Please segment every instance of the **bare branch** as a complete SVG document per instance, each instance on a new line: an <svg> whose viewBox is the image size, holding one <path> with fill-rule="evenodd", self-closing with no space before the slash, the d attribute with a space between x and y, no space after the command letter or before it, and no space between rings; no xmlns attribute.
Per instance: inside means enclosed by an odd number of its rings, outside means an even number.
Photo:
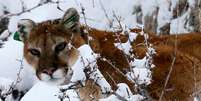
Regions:
<svg viewBox="0 0 201 101"><path fill-rule="evenodd" d="M174 57L170 67L170 69L166 78L164 86L160 96L159 101L164 101L162 99L164 95L165 90L169 80L170 76L172 72L173 68L176 58L177 57Z"/></svg>
<svg viewBox="0 0 201 101"><path fill-rule="evenodd" d="M174 56L171 64L170 69L166 78L165 83L160 96L159 101L162 101L162 99L164 95L166 87L169 81L170 77L171 74L176 60L177 50L177 35L175 35L175 41L174 52Z"/></svg>
<svg viewBox="0 0 201 101"><path fill-rule="evenodd" d="M99 1L101 8L103 11L107 20L108 20L109 24L109 28L112 28L113 24L113 23L110 19L106 11L105 7L104 7L102 2L100 1L102 0L99 0Z"/></svg>
<svg viewBox="0 0 201 101"><path fill-rule="evenodd" d="M111 80L112 80L115 85L117 85L116 81L115 81L111 75L107 72L106 73Z"/></svg>
<svg viewBox="0 0 201 101"><path fill-rule="evenodd" d="M121 23L121 17L118 17L114 11L113 10L113 15L115 19L116 19L118 23L120 28L119 27L120 31L123 31L123 27Z"/></svg>

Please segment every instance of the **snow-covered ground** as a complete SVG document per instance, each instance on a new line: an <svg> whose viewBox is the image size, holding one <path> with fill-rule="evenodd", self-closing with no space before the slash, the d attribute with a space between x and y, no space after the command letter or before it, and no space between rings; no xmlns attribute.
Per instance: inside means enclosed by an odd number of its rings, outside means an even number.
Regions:
<svg viewBox="0 0 201 101"><path fill-rule="evenodd" d="M4 77L11 80L16 80L17 78L17 73L20 71L21 67L21 62L19 61L23 60L23 69L20 74L21 80L22 80L21 83L22 83L19 87L23 88L21 89L26 89L31 87L33 84L34 74L32 70L29 68L31 68L26 62L23 58L23 46L22 42L19 42L15 40L14 41L12 37L10 37L6 43L2 46L4 47L0 49L0 57L1 55L0 61L1 61L0 65L0 69L1 73L0 72L0 77Z"/></svg>

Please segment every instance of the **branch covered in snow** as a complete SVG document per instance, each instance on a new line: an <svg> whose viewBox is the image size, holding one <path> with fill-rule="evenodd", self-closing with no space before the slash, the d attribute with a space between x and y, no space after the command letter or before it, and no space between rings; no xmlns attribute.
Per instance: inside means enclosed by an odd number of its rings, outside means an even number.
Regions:
<svg viewBox="0 0 201 101"><path fill-rule="evenodd" d="M111 87L110 85L105 79L99 70L98 71L96 60L97 62L98 55L93 52L89 45L82 45L82 46L78 48L79 54L79 58L73 66L72 68L73 70L73 74L71 79L71 83L69 85L65 85L60 88L61 93L62 91L63 96L59 96L60 99L64 99L65 91L66 91L73 88L74 89L79 89L77 88L81 87L85 86L85 82L87 79L91 79L94 80L95 83L99 85L102 91L102 93L106 93L111 92Z"/></svg>
<svg viewBox="0 0 201 101"><path fill-rule="evenodd" d="M57 1L55 2L51 0L40 0L40 2L35 6L31 8L27 9L27 6L26 8L27 5L26 6L22 0L20 0L20 1L22 5L22 11L17 13L11 13L5 14L0 16L0 19L7 18L13 16L18 16L22 14L27 12L31 12L33 10L37 8L46 5L44 4L49 4L49 3L53 4L57 4L57 9L61 10L62 11L63 11L59 6L60 1Z"/></svg>

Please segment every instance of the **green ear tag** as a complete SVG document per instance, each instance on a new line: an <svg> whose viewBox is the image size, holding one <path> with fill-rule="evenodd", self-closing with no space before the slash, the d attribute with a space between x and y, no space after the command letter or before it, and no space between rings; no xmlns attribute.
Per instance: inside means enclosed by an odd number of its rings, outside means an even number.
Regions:
<svg viewBox="0 0 201 101"><path fill-rule="evenodd" d="M19 32L16 31L14 34L14 35L13 39L18 41L22 41L20 38Z"/></svg>
<svg viewBox="0 0 201 101"><path fill-rule="evenodd" d="M78 16L74 15L72 16L65 21L65 23L68 23L72 21L75 22L77 18L77 17Z"/></svg>

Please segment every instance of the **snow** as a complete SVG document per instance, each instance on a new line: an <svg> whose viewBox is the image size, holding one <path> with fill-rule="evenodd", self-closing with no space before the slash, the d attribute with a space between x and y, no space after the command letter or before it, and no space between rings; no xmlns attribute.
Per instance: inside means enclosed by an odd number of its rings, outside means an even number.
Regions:
<svg viewBox="0 0 201 101"><path fill-rule="evenodd" d="M170 33L177 33L175 34L184 33L188 33L189 32L187 28L186 30L185 22L186 24L186 19L188 19L190 14L190 9L188 9L188 11L180 17L171 21L170 28L170 30L171 28Z"/></svg>
<svg viewBox="0 0 201 101"><path fill-rule="evenodd" d="M5 96L7 97L5 99L5 101L15 101L12 97L12 95L11 95L6 96L6 95L7 95L9 91L10 93L11 87L12 85L12 88L15 81L13 81L13 80L1 77L0 78L1 83L0 81L0 86L1 94L0 92L1 96L2 96L6 97ZM16 87L15 89L19 88L20 87ZM1 101L1 98L0 100Z"/></svg>
<svg viewBox="0 0 201 101"><path fill-rule="evenodd" d="M156 9L158 5L158 1L156 0L140 0L141 2L141 6L144 18L146 15L150 16ZM146 2L146 3L145 4L145 2Z"/></svg>
<svg viewBox="0 0 201 101"><path fill-rule="evenodd" d="M140 101L144 99L144 97L138 94L134 95L132 93L129 88L127 84L123 83L118 83L120 84L117 84L118 89L115 91L115 93L106 98L98 100L101 101L122 101L123 100L128 101ZM122 100L120 99L122 98Z"/></svg>
<svg viewBox="0 0 201 101"><path fill-rule="evenodd" d="M86 77L84 71L84 67L81 60L81 57L79 57L79 58L72 68L73 72L72 79L71 77L71 82L85 81L86 79Z"/></svg>
<svg viewBox="0 0 201 101"><path fill-rule="evenodd" d="M195 6L195 0L190 0L186 1L188 2L190 7L188 9L184 14L176 19L174 19L171 21L170 28L170 30L171 28L170 33L177 33L175 34L183 33L187 33L193 30L194 29L190 26L189 25L189 21L188 20L190 16L192 10L195 10L193 9Z"/></svg>
<svg viewBox="0 0 201 101"><path fill-rule="evenodd" d="M56 86L48 85L43 82L39 82L27 93L26 94L21 100L22 101L60 101L58 97L60 95L59 92L60 92L58 87ZM119 96L126 99L128 101L140 101L144 99L144 97L138 94L134 95L132 93L127 85L123 83L117 84L118 88L115 92L115 95L112 95L104 99L100 99L99 101L120 101L122 100L119 100ZM66 101L80 101L78 96L76 92L77 91L72 90L68 90L66 93L68 97L65 99L63 100ZM116 96L117 94L118 96L118 97Z"/></svg>
<svg viewBox="0 0 201 101"><path fill-rule="evenodd" d="M59 100L58 96L54 96L59 94L59 90L62 88L63 89L70 87L67 85L65 85L61 87L50 85L47 84L42 82L39 82L23 97L22 101L35 101L40 100L47 101L45 100L52 101L57 101ZM71 82L81 81L85 81L86 79L86 77L84 71L83 71L85 66L86 67L90 65L90 64L94 64L91 66L94 67L97 55L94 55L93 51L91 49L88 45L83 45L79 48L78 48L80 56L76 63L74 64L72 68L73 70L73 75L71 79ZM135 73L129 72L133 74L127 74L129 78L129 76L131 76L135 75L136 78L138 75L138 83L141 84L149 84L151 80L150 77L151 72L146 68L145 67L144 69L146 60L145 58L141 60L135 60L133 64L132 65L136 67L132 69L136 72ZM116 86L120 87L116 90L116 94L119 96L113 95L112 95L104 99L100 99L100 101L114 101L112 100L118 101L122 101L117 97L120 96L128 100L129 101L139 101L143 99L144 98L140 95L133 95L126 84L119 84ZM106 92L110 92L112 91L110 86L106 80L104 78L98 69L96 68L95 72L92 73L91 77L94 77L91 79L94 79L101 88L103 93ZM68 89L67 92L64 93L67 94L69 99L71 99L71 101L78 100L78 96L76 95L77 93L73 90L72 89L69 93ZM84 62L86 64L83 64L83 60Z"/></svg>
<svg viewBox="0 0 201 101"><path fill-rule="evenodd" d="M111 1L105 0L94 0L94 2L90 0L60 0L62 3L59 4L60 8L65 11L69 8L72 7L76 8L80 13L81 15L81 21L84 25L84 19L82 14L81 13L81 7L84 7L85 9L87 24L92 27L98 28L99 29L103 29L110 30L112 29L107 26L109 26L109 22L107 17L105 15L105 11L104 13L103 8L100 4L102 3L104 5L104 9L108 12L106 12L109 18L113 24L114 26L118 26L118 22L114 17L114 13L112 12L115 12L115 16L116 15L122 18L121 20L124 24L125 22L129 28L131 28L136 24L133 22L135 18L134 17L132 14L133 6L135 2L131 2L131 0L123 0L125 1L119 0L117 3L116 0L109 0ZM39 22L44 21L49 19L53 19L60 18L63 16L64 12L57 9L57 5L48 3L48 4L45 5L37 8L31 11L32 12L27 12L23 14L16 18L17 19L21 19L25 18L27 19L31 19L34 21ZM8 4L11 4L7 7L13 12L16 13L21 11L21 6L20 8L21 3L19 1L21 0L16 0L16 3L13 3L13 0L7 0ZM30 5L25 7L28 9L33 7L39 3L39 0L22 0L25 1L24 5ZM94 16L98 11L99 15L98 16ZM6 5L5 1L2 5ZM9 6L12 5L12 7Z"/></svg>
<svg viewBox="0 0 201 101"><path fill-rule="evenodd" d="M195 96L193 101L200 101L200 99L197 95L196 98Z"/></svg>
<svg viewBox="0 0 201 101"><path fill-rule="evenodd" d="M130 62L130 66L132 67L132 70L128 72L127 72L126 76L129 77L127 78L137 84L141 85L142 84L149 85L151 82L151 68L152 68L155 66L152 64L152 55L156 53L155 51L156 50L151 47L153 45L150 45L147 41L149 37L148 34L147 34L142 31L142 32L139 33L144 36L145 40L145 44L147 45L148 51L146 52L146 56L144 58L140 59L135 59ZM132 57L132 54L129 53L132 49L131 43L136 39L137 35L138 34L134 33L128 31L129 39L131 40L129 40L125 43L115 43L114 45L121 50L126 54L131 57ZM144 27L145 26L141 26L142 30ZM148 64L150 64L151 62L151 65Z"/></svg>
<svg viewBox="0 0 201 101"><path fill-rule="evenodd" d="M12 80L0 77L0 81L1 81L0 85L0 89L3 91L1 93L3 94L7 92L9 90L10 86L14 81Z"/></svg>
<svg viewBox="0 0 201 101"><path fill-rule="evenodd" d="M73 75L71 79L71 82L83 81L83 83L86 79L86 76L84 72L84 69L89 68L90 70L90 78L94 80L94 82L95 82L100 86L103 93L109 92L111 91L111 87L110 85L105 79L101 73L98 69L96 63L96 58L99 56L93 52L90 46L85 44L78 48L79 54L79 58L75 64L74 64L72 68L73 70Z"/></svg>
<svg viewBox="0 0 201 101"><path fill-rule="evenodd" d="M136 83L141 85L142 84L149 85L151 82L151 72L150 68L146 68L146 62L147 60L145 56L143 59L135 59L134 62L131 62L131 65L134 67L132 72L129 72L125 75L127 75L128 79Z"/></svg>
<svg viewBox="0 0 201 101"><path fill-rule="evenodd" d="M1 5L6 7L9 12L14 13L22 11L21 10L21 5L20 0L15 0L15 2L12 1L14 0L5 0L7 1L3 0L0 0L0 3Z"/></svg>
<svg viewBox="0 0 201 101"><path fill-rule="evenodd" d="M136 19L136 14L132 14L135 7L141 6L142 12L142 19L146 16L151 15L158 7L159 9L157 23L158 21L158 31L164 24L169 23L171 28L170 33L185 33L189 31L185 27L185 22L188 17L190 13L191 8L184 14L180 17L176 19L172 19L171 11L168 10L171 2L171 9L175 8L175 7L179 0L160 0L60 0L63 2L58 5L65 11L69 8L72 7L76 8L79 12L81 17L81 23L85 24L83 15L81 13L81 8L84 7L86 16L87 24L91 27L99 29L108 30L115 30L109 26L116 27L120 25L113 15L115 15L119 18L123 26L125 25L129 28L135 27L139 25ZM17 74L20 69L20 62L17 60L23 60L23 68L20 74L21 81L17 87L22 90L30 89L28 93L23 97L22 101L55 101L59 100L57 95L60 88L56 86L48 85L42 82L35 83L38 81L35 76L35 73L23 58L23 46L22 42L14 41L11 34L8 40L0 50L1 61L0 68L0 80L2 85L9 84L17 79ZM89 65L94 72L90 75L93 80L97 82L101 89L103 93L111 91L111 87L103 77L103 76L100 72L96 67L96 59L99 55L94 53L88 45L84 45L79 48L80 55L78 60L72 68L74 72L71 81L72 82L82 81L84 85L84 83L86 76L84 72L85 67ZM13 33L17 30L17 21L24 18L33 20L36 22L41 22L46 20L60 18L63 16L64 12L57 9L57 5L48 3L29 12L27 12L19 16L14 16L10 18L9 26L8 27L9 31ZM145 68L147 60L144 58L142 59L136 59L130 64L134 67L133 70L135 72L128 72L127 75L132 81L132 78L138 77L137 84L150 84L151 80L151 73L150 68ZM16 13L21 12L21 5L20 0L15 0L15 2L12 0L0 0L0 10L4 5L12 13ZM142 96L130 94L126 95L125 90L129 88L124 84L119 84L119 89L115 92L118 94L125 97L129 101L137 101L144 98ZM128 56L131 49L130 41L125 42L127 43L115 43L115 46L121 50L123 50ZM26 6L26 8L31 8L38 4L41 0L22 0ZM67 94L72 97L68 97L72 100L78 100L77 96L75 91L67 91ZM119 101L115 95L111 95L111 96L105 99L101 99L101 101L110 100ZM129 32L129 40L134 41L137 35L136 33ZM195 4L195 0L187 0L192 8ZM0 39L5 37L8 33L5 31L0 37Z"/></svg>
<svg viewBox="0 0 201 101"><path fill-rule="evenodd" d="M124 51L125 54L129 55L130 49L133 47L131 46L129 41L125 42L127 43L115 43L115 47L116 47L121 50Z"/></svg>
<svg viewBox="0 0 201 101"><path fill-rule="evenodd" d="M9 79L15 81L17 78L17 74L20 69L21 62L17 61L23 59L23 44L20 42L13 40L12 35L8 40L0 50L0 57L1 55L0 61L2 61L0 65L0 71L4 71L0 73L0 77L5 77L3 78ZM33 86L35 79L35 75L31 69L29 68L31 68L24 60L23 64L23 68L21 72L20 77L22 80L19 84L21 89L28 89L32 86ZM30 83L27 83L28 82Z"/></svg>
<svg viewBox="0 0 201 101"><path fill-rule="evenodd" d="M102 93L107 93L112 91L110 90L112 90L110 85L106 80L99 70L97 69L91 76L91 80L92 78L95 82L96 80L96 82L101 88Z"/></svg>
<svg viewBox="0 0 201 101"><path fill-rule="evenodd" d="M187 2L188 2L190 7L195 7L196 3L196 1L194 0L187 0Z"/></svg>
<svg viewBox="0 0 201 101"><path fill-rule="evenodd" d="M60 92L58 87L57 86L49 85L43 82L39 82L33 86L32 89L29 90L29 92L27 92L25 96L20 100L22 101L60 101L58 97L59 92ZM70 91L67 91L69 99L65 99L64 101L79 101L77 97L76 92L72 90L68 90Z"/></svg>
<svg viewBox="0 0 201 101"><path fill-rule="evenodd" d="M131 53L129 53L132 49L131 42L132 42L136 39L137 35L137 33L131 32L128 30L127 31L129 36L129 40L127 42L123 43L119 42L120 43L114 43L115 47L116 47L121 50L126 54L128 55ZM124 34L125 31L121 32Z"/></svg>
<svg viewBox="0 0 201 101"><path fill-rule="evenodd" d="M88 25L95 28L107 30L112 30L114 29L109 27L110 23L112 23L114 28L115 27L119 25L119 24L114 17L114 15L116 15L120 18L121 22L121 23L125 23L129 28L137 27L136 14L132 14L135 7L140 7L142 10L142 18L151 14L158 8L159 8L158 17L157 15L158 28L157 26L158 32L161 27L167 23L171 23L172 14L172 9L175 8L175 7L179 0L169 0L171 1L165 0L122 0L109 0L111 1L105 0L58 0L62 3L58 4L63 11L58 10L56 4L51 4L49 3L35 9L30 12L27 12L23 14L18 17L14 16L15 20L20 19L26 18L27 19L31 19L37 22L40 22L45 20L52 19L61 18L66 10L71 7L75 8L80 12L81 16L81 21L83 25L84 23L85 25L83 16L81 13L81 7L84 7ZM21 11L21 5L20 0L15 0L15 2L12 1L14 0L9 0L3 1L1 0L0 3L8 8L9 11L13 13L17 13ZM40 1L41 0L22 0L26 6L27 9L31 8L37 5ZM188 0L190 6L193 7L195 4L195 0ZM97 11L99 16L93 16L97 14ZM176 30L174 26L172 30ZM106 12L104 12L103 8L104 8ZM171 11L169 11L169 8L171 8ZM176 25L181 25L177 23ZM108 18L105 15L107 14ZM100 5L103 4L103 6Z"/></svg>
<svg viewBox="0 0 201 101"><path fill-rule="evenodd" d="M91 0L62 0L62 3L58 5L64 10L64 11L71 7L74 7L78 9L79 13L81 13L81 4L85 9L85 11L87 19L87 24L92 27L109 30L108 25L108 20L105 16L105 13L99 3L103 3L104 7L106 10L110 19L115 23L113 24L118 24L117 21L113 21L114 19L113 15L115 15L111 12L115 12L116 15L128 19L122 19L122 22L127 24L129 28L133 28L131 27L136 23L134 23L130 20L134 19L132 13L131 13L133 8L132 5L136 2L129 2L132 0L125 0L123 1L119 0L117 3L116 0L100 0L102 1L95 0L93 4ZM0 61L2 61L0 65L0 71L11 71L9 72L2 72L0 73L0 77L2 77L7 78L12 80L16 80L18 71L20 66L20 62L16 60L18 60L23 59L23 46L22 42L14 41L11 35L10 38L0 50L0 57L1 55ZM60 18L63 16L64 12L61 11L56 8L58 6L55 4L47 4L33 10L29 12L27 12L19 16L14 16L10 18L9 26L8 27L9 31L13 33L17 30L17 23L19 19L25 19L23 18L35 20L33 21L37 22L41 22L49 19L53 19ZM28 89L32 87L37 80L35 76L35 74L33 70L31 70L32 67L27 64L25 60L24 60L23 65L24 68L20 76L22 80L20 84L19 84L22 89ZM21 12L21 5L20 0L15 0L15 2L12 0L5 0L7 1L0 0L0 3L4 6L6 6L8 10L12 13L16 13ZM22 0L27 9L34 7L38 2L39 4L40 0ZM108 83L102 83L107 81L101 80L99 81L98 81L100 85L104 85L108 89L104 89L104 87L102 87L102 91L105 92L109 91L111 89ZM81 16L81 23L84 24L84 21L82 13ZM75 77L78 77L75 81L85 79L83 78L79 78L85 76ZM84 75L83 71L79 71L81 75ZM94 16L98 11L99 15L100 16ZM96 77L101 79L101 74L100 77ZM98 75L99 71L97 70Z"/></svg>
<svg viewBox="0 0 201 101"><path fill-rule="evenodd" d="M160 33L160 28L167 24L171 23L170 34L184 33L191 32L193 31L193 28L190 27L192 26L186 25L186 23L184 22L190 23L186 21L190 20L188 18L189 15L190 17L190 11L188 10L184 12L186 13L181 16L178 16L178 18L174 18L173 20L173 9L175 9L179 2L179 0L134 0L135 4L134 5L133 4L134 8L141 8L142 17L138 19L142 19L142 24L144 24L144 18L147 16L153 16L150 14L152 14L158 10L158 12L156 16L157 18L157 33ZM196 2L196 0L187 0L187 1L189 5L189 9L195 8ZM139 17L139 13L135 12L134 13L135 20L132 21L136 21L133 23L137 23L137 17L138 15ZM137 25L139 24L135 24Z"/></svg>
<svg viewBox="0 0 201 101"><path fill-rule="evenodd" d="M172 17L172 13L169 9L170 3L172 3L167 0L158 0L159 4L159 9L157 19L158 25L157 29L158 27L157 32L159 33L160 32L159 29L165 25L165 24L170 23Z"/></svg>

